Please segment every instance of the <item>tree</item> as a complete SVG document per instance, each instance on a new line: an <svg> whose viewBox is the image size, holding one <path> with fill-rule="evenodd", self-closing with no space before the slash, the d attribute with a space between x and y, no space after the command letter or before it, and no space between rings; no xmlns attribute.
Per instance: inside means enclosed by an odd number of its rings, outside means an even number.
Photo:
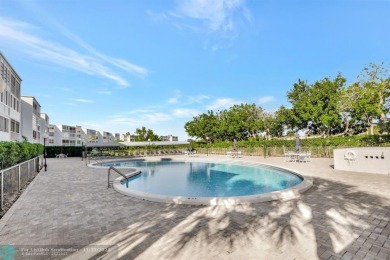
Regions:
<svg viewBox="0 0 390 260"><path fill-rule="evenodd" d="M353 116L357 119L363 120L367 125L371 127L371 134L373 131L372 129L374 120L378 121L379 127L383 130L387 117L386 116L390 111L390 78L388 74L388 70L384 67L384 63L377 65L371 62L367 67L366 66L358 77L359 81L351 86L348 90L351 97L358 96L357 102L351 102L351 108L353 112Z"/></svg>
<svg viewBox="0 0 390 260"><path fill-rule="evenodd" d="M301 130L305 129L314 134L331 135L341 132L340 125L342 121L340 114L338 103L339 96L344 86L346 79L339 74L333 80L325 78L310 85L301 80L294 84L293 89L286 94L293 107L289 110L281 110L282 115L287 120L286 122L291 129Z"/></svg>
<svg viewBox="0 0 390 260"><path fill-rule="evenodd" d="M153 130L149 129L145 129L147 128L143 126L144 127L138 128L136 129L135 134L135 141L149 141L147 140L154 141L158 141L159 139L158 135L154 134Z"/></svg>
<svg viewBox="0 0 390 260"><path fill-rule="evenodd" d="M219 132L220 126L219 115L214 113L211 109L209 111L193 118L193 120L186 123L184 127L187 133L192 137L199 137L204 141L208 141L213 142L220 139Z"/></svg>

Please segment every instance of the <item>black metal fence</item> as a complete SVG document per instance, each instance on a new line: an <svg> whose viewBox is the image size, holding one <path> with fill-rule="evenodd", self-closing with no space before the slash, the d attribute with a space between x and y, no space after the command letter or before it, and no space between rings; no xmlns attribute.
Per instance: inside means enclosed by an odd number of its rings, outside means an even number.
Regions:
<svg viewBox="0 0 390 260"><path fill-rule="evenodd" d="M11 202L17 197L21 190L25 188L32 179L34 179L38 172L42 169L43 165L43 156L39 156L11 167L0 171L0 196L1 194L0 203L0 210L4 210L6 204Z"/></svg>

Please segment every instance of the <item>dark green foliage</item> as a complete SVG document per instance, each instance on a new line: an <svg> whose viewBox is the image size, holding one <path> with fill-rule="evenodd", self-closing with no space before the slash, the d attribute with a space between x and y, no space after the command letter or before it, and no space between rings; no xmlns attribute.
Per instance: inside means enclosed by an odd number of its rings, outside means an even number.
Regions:
<svg viewBox="0 0 390 260"><path fill-rule="evenodd" d="M253 138L263 132L272 133L278 136L282 133L282 128L276 125L279 121L275 113L265 113L261 107L258 107L254 104L241 104L232 106L230 109L216 112L212 111L209 111L193 118L193 120L186 123L185 125L185 129L190 136L197 137L203 141L212 143L226 140L233 141L234 139L239 140L246 140L249 138Z"/></svg>
<svg viewBox="0 0 390 260"><path fill-rule="evenodd" d="M32 144L28 142L0 142L0 166L2 169L7 168L22 162L38 156L43 154L43 145L39 144Z"/></svg>
<svg viewBox="0 0 390 260"><path fill-rule="evenodd" d="M380 134L389 134L390 126L388 119L390 111L390 79L388 70L383 63L378 65L370 63L363 71L356 81L347 87L345 78L340 74L333 78L326 77L311 84L299 79L287 93L287 98L290 104L289 106L282 106L272 113L268 113L254 104L245 104L235 105L226 110L220 111L210 111L194 117L192 121L187 122L184 127L189 136L195 137L199 140L210 143L236 140L245 141L263 135L275 137L279 137L302 131L307 135L336 136L341 134L348 135L357 135L367 131L371 134L375 134L374 128L377 124Z"/></svg>
<svg viewBox="0 0 390 260"><path fill-rule="evenodd" d="M339 136L335 137L319 138L301 139L301 147L323 147L327 146L338 147L345 147L376 146L381 145L390 146L390 135L359 135L355 136ZM237 147L247 148L252 147L282 147L295 148L295 138L290 140L284 139L260 140L252 140L240 141L237 143ZM200 147L204 148L208 146L210 148L231 148L234 143L227 141L223 142L219 142L211 144L207 144L204 142L200 142L194 143L194 147Z"/></svg>
<svg viewBox="0 0 390 260"><path fill-rule="evenodd" d="M69 157L81 157L82 150L83 148L82 147L68 146L46 146L46 150L47 158L55 158L56 154L65 154Z"/></svg>

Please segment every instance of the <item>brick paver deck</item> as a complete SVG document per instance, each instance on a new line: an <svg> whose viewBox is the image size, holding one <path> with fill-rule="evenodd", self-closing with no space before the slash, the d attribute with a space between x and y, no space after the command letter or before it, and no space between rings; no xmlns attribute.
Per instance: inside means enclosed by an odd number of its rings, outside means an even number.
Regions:
<svg viewBox="0 0 390 260"><path fill-rule="evenodd" d="M114 259L322 259L390 259L390 176L336 171L332 167L333 159L315 159L310 163L283 162L283 158L273 158L245 157L238 160L262 162L290 168L314 178L314 186L298 199L287 201L278 201L236 206L199 206L166 204L141 200L121 195L111 188L107 189L107 170L88 168L80 158L48 159L48 172L41 172L0 222L0 259L5 245L11 245L18 249L17 259L87 259L91 258Z"/></svg>

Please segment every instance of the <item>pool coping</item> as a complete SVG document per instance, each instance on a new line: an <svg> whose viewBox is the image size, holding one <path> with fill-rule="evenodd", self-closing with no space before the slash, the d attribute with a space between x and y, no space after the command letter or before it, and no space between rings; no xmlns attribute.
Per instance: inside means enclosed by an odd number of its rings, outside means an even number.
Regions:
<svg viewBox="0 0 390 260"><path fill-rule="evenodd" d="M266 166L286 170L302 178L302 182L292 187L282 190L263 194L243 196L227 197L198 197L176 196L162 195L137 191L129 189L122 185L123 177L119 177L114 180L113 187L116 191L124 195L133 197L144 200L156 202L179 204L202 205L231 205L246 204L279 200L289 200L299 198L301 194L309 189L313 186L313 178L303 175L295 170L270 164L260 163L250 161L231 159L219 159L217 160L213 159L190 157L186 158L168 158L173 161L198 162L208 162L240 165L253 166ZM104 168L102 167L91 164L90 167ZM118 169L125 168L136 168L134 167L117 167ZM154 158L155 161L160 159ZM111 160L114 161L121 161L119 160Z"/></svg>

